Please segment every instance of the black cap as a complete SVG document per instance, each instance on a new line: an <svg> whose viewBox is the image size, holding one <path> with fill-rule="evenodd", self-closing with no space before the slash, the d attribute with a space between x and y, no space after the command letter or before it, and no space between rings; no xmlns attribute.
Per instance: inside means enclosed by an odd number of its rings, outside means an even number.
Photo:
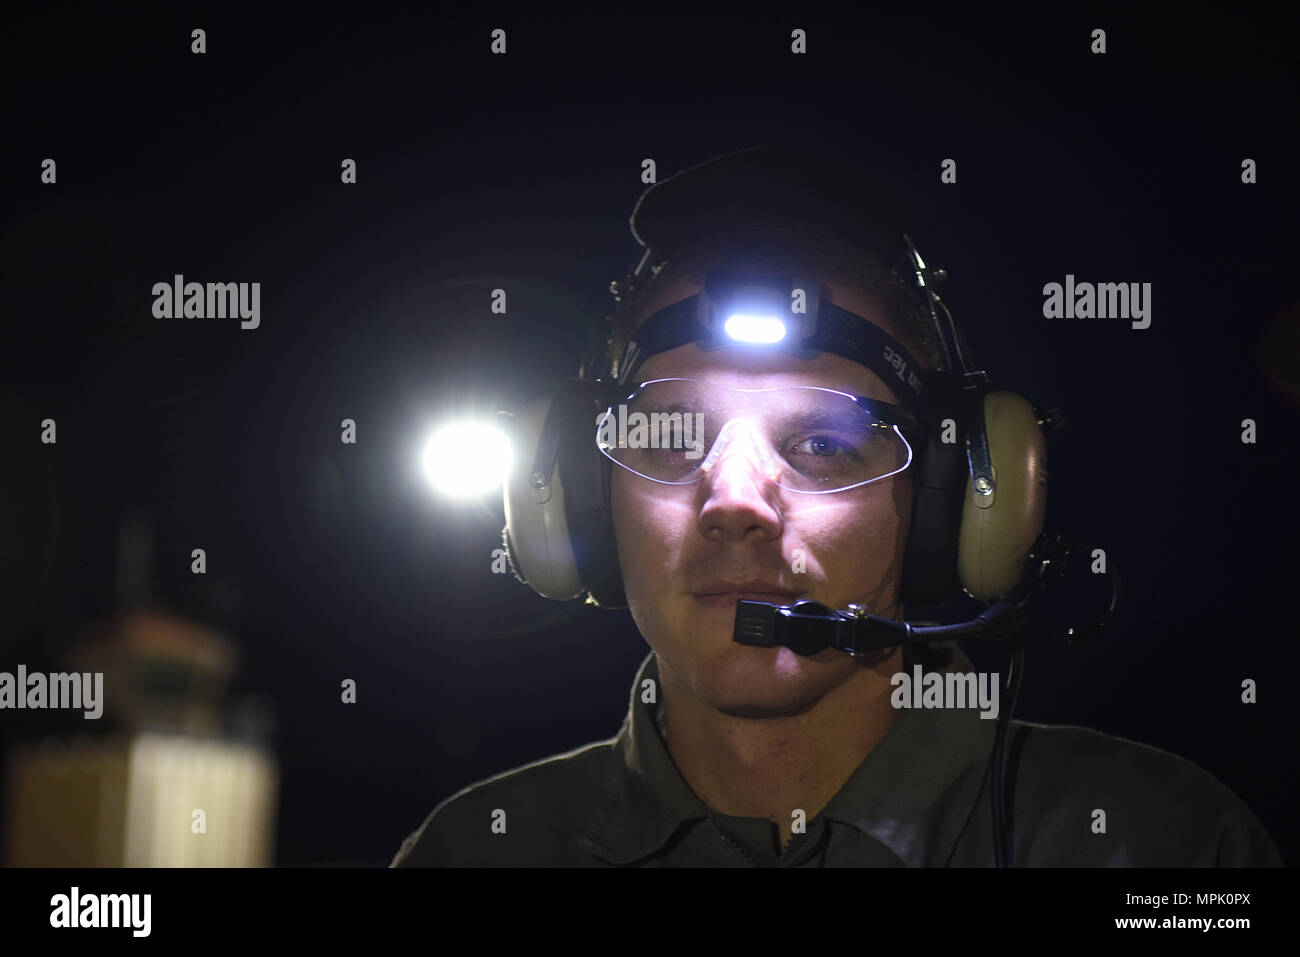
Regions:
<svg viewBox="0 0 1300 957"><path fill-rule="evenodd" d="M793 224L813 222L871 252L888 268L903 254L906 213L901 193L885 180L850 162L799 149L756 147L720 156L683 171L647 189L638 200L629 221L634 238L663 259L688 244L759 234L767 236L789 231Z"/></svg>

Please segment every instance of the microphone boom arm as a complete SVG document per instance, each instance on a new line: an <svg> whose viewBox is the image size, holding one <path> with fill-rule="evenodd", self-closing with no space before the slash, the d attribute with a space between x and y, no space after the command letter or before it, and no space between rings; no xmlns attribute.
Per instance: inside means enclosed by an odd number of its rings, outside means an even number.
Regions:
<svg viewBox="0 0 1300 957"><path fill-rule="evenodd" d="M1024 576L1016 586L974 619L954 624L920 626L871 614L862 605L852 604L841 612L813 600L801 600L787 606L748 600L738 600L732 640L741 644L760 647L786 646L803 656L813 656L830 647L852 656L911 643L945 642L970 637L1018 642L1029 617L1031 601L1036 591L1063 578L1071 551L1083 546L1065 543L1059 535L1050 540L1044 534L1031 551ZM1105 619L1113 613L1118 595L1118 582L1112 574L1113 595Z"/></svg>

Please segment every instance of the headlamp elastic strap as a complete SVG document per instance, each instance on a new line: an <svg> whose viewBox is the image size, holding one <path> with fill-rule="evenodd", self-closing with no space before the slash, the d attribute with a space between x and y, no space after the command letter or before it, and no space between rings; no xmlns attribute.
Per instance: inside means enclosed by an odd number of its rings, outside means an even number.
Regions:
<svg viewBox="0 0 1300 957"><path fill-rule="evenodd" d="M921 366L910 352L896 339L880 327L861 316L823 300L817 304L815 333L809 337L789 337L785 343L751 348L777 348L809 360L821 351L830 352L865 366L877 374L900 398L900 405L914 410L923 402L925 387ZM706 350L739 345L726 337L715 314L707 324L700 317L716 309L703 294L698 294L664 308L653 315L636 331L620 364L618 382L628 382L637 367L648 357L694 341Z"/></svg>

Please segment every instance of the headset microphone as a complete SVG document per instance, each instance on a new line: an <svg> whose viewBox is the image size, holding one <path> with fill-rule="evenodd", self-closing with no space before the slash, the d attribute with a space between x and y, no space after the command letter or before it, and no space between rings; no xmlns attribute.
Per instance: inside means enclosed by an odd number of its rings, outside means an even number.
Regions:
<svg viewBox="0 0 1300 957"><path fill-rule="evenodd" d="M1034 616L1036 593L1063 583L1073 553L1092 550L1089 546L1043 535L1031 552L1024 579L979 615L967 621L943 625L921 626L872 614L856 603L839 612L813 600L800 600L788 606L750 600L738 600L732 640L743 645L762 647L785 646L803 656L813 656L831 647L852 657L909 643L944 642L972 638L1017 642L1031 620L1050 629L1049 623L1041 616ZM1055 630L1057 635L1078 642L1094 638L1106 627L1117 606L1121 590L1117 573L1111 568L1112 599L1099 616L1082 624Z"/></svg>

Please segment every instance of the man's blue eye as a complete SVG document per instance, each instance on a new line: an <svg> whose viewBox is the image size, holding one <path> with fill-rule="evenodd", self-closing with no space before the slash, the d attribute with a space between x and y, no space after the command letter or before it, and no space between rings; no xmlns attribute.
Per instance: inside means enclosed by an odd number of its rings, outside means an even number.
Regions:
<svg viewBox="0 0 1300 957"><path fill-rule="evenodd" d="M828 458L833 457L836 451L852 452L847 445L827 436L812 436L793 446L792 451L804 451L815 456Z"/></svg>

